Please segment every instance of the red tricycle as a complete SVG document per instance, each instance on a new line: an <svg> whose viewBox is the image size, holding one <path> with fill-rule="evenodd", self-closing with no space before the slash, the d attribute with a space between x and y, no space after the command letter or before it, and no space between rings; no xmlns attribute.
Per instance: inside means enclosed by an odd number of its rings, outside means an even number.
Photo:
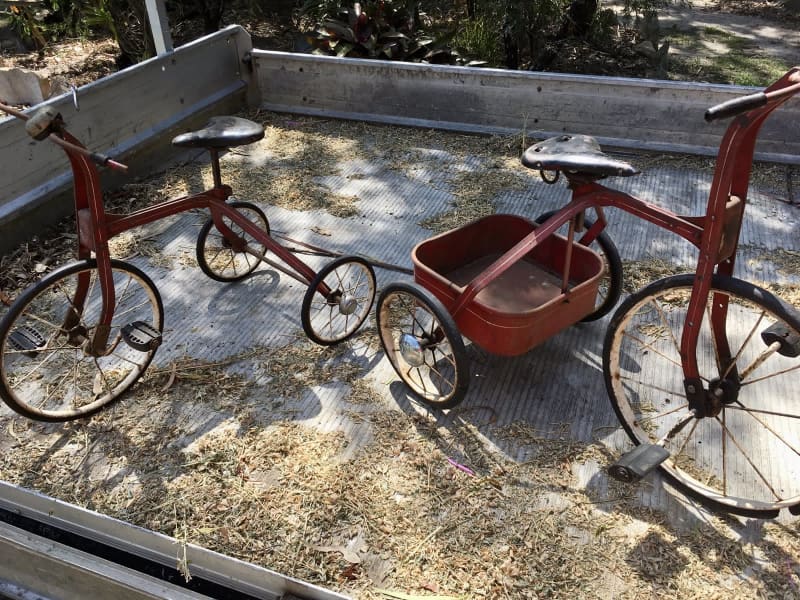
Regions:
<svg viewBox="0 0 800 600"><path fill-rule="evenodd" d="M233 189L221 181L220 154L226 149L256 142L264 136L264 126L247 119L231 116L213 116L203 128L178 135L172 142L177 147L206 149L210 155L213 188L124 214L106 212L98 165L125 171L125 166L104 155L88 151L67 130L61 115L46 105L30 115L0 103L0 110L26 121L26 131L37 140L48 139L64 148L72 170L78 238L77 260L48 273L16 298L0 318L0 397L10 408L29 418L46 421L63 421L89 416L117 400L141 378L162 342L165 310L158 289L144 272L131 263L110 257L108 241L117 234L184 211L203 208L210 213L196 240L196 259L203 273L219 282L234 282L245 278L263 262L307 286L300 307L301 325L310 339L322 345L336 344L353 336L371 312L376 290L372 263L359 256L343 256L308 245L310 252L337 257L316 272L272 236L266 215L256 204L232 199Z"/></svg>
<svg viewBox="0 0 800 600"><path fill-rule="evenodd" d="M590 136L562 135L536 143L525 151L521 161L551 183L562 174L571 190L571 201L559 210L535 220L509 215L492 215L418 244L412 251L415 283L394 283L383 289L377 304L377 325L385 354L414 397L434 407L453 408L465 397L471 374L462 335L489 352L506 356L520 355L576 321L599 318L611 309L620 295L622 268L618 253L604 232L606 207L621 209L673 232L692 243L700 251L695 272L660 279L627 297L611 319L604 342L603 367L606 389L619 419L635 447L610 468L611 475L624 481L636 481L658 467L678 488L717 510L757 517L775 517L783 507L800 515L800 404L797 400L800 365L800 311L762 288L733 276L758 130L770 113L800 91L800 67L795 67L764 91L738 98L706 110L706 120L734 117L722 139L705 215L686 217L598 183L611 176L634 176L638 170L606 153Z"/></svg>

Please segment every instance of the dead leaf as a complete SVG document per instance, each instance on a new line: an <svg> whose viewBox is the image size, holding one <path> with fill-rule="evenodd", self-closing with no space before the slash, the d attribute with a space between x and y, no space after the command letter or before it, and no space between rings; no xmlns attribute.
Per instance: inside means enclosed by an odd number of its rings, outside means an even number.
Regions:
<svg viewBox="0 0 800 600"><path fill-rule="evenodd" d="M311 231L320 235L328 237L332 236L332 232L329 231L318 226L313 226L312 228L311 226Z"/></svg>

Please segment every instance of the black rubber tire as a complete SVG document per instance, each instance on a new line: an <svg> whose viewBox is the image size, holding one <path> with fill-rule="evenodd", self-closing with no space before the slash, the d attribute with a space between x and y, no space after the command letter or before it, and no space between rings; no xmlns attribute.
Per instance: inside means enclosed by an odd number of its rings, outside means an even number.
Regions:
<svg viewBox="0 0 800 600"><path fill-rule="evenodd" d="M608 268L608 272L605 279L605 295L598 294L598 302L594 311L582 319L583 322L590 322L600 319L610 312L617 304L621 296L623 283L623 267L618 249L604 230L597 237L588 247L600 254ZM548 211L536 218L535 222L541 224L558 211ZM593 226L595 221L587 217L584 222L587 228ZM601 287L604 285L601 280Z"/></svg>
<svg viewBox="0 0 800 600"><path fill-rule="evenodd" d="M352 337L358 330L370 313L375 299L376 289L374 269L370 263L363 258L346 256L331 261L323 267L309 285L305 293L301 308L301 321L304 332L315 343L325 346L336 344ZM323 280L333 292L327 298L317 291ZM347 303L348 299L341 294L350 294L349 300L355 302L356 310L352 313L348 312ZM347 278L352 275L351 267L357 265L356 280L352 281ZM325 310L329 311L327 317L323 314ZM320 322L328 324L324 327L320 326ZM334 328L334 322L342 327ZM342 267L347 267L342 274Z"/></svg>
<svg viewBox="0 0 800 600"><path fill-rule="evenodd" d="M61 422L89 416L116 401L140 379L152 359L157 347L143 351L135 349L122 340L121 327L134 321L142 321L159 332L163 331L163 303L155 285L142 271L132 265L116 260L111 260L116 298L108 345L104 356L89 356L80 344L95 327L102 302L96 260L90 259L68 264L48 274L23 292L0 321L0 397L14 411L29 418L42 421ZM63 329L65 314L75 306L74 290L78 279L87 276L91 278L79 321L72 329L72 338ZM21 331L39 338L41 344L33 350L23 351L17 343Z"/></svg>
<svg viewBox="0 0 800 600"><path fill-rule="evenodd" d="M198 234L196 245L196 259L201 270L211 279L222 282L235 282L243 279L252 273L260 264L262 260L245 252L236 252L232 250L229 244L217 230L214 225L213 219L209 218L204 224ZM269 235L270 229L268 220L264 212L256 205L249 202L239 201L234 201L229 204L240 211L249 211L248 218ZM243 236L248 243L254 245L262 255L266 254L266 245L257 242L237 225L233 223L229 223L234 231ZM211 245L210 238L217 240L216 246Z"/></svg>
<svg viewBox="0 0 800 600"><path fill-rule="evenodd" d="M399 282L388 285L380 295L376 312L376 318L380 341L387 357L395 371L408 387L414 398L438 410L452 408L462 401L469 386L469 363L462 337L452 317L440 301L426 289L416 284ZM413 365L406 360L400 347L400 336L406 336L419 346L421 364ZM404 331L400 321L405 311L414 311L408 313L410 331ZM429 316L423 323L418 315L419 309ZM446 368L432 368L443 361ZM445 371L453 373L451 377L441 375ZM442 358L436 358L437 349ZM430 389L425 384L427 378ZM421 331L415 331L418 325Z"/></svg>
<svg viewBox="0 0 800 600"><path fill-rule="evenodd" d="M718 415L692 420L678 434L672 429L679 418L690 415L679 348L688 300L695 277L694 273L660 279L626 298L611 320L604 343L603 366L606 388L617 417L634 445L653 443L671 433L667 448L673 455L659 467L664 476L680 490L716 511L758 518L774 518L783 507L796 514L800 507L800 450L796 432L800 417L796 393L800 361L798 347L770 352L763 331L779 322L790 335L800 336L800 312L764 289L735 278L715 276L700 330L697 358L704 389L719 388L722 381L734 393L722 395ZM726 366L708 325L710 306L723 307L727 296L726 336L734 367Z"/></svg>

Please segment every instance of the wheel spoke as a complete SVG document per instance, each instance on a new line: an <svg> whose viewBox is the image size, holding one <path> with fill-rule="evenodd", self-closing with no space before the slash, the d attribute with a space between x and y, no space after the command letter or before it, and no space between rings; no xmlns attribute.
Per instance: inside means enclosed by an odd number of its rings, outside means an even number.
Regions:
<svg viewBox="0 0 800 600"><path fill-rule="evenodd" d="M681 363L677 360L673 359L662 352L655 349L652 345L645 342L639 338L627 332L625 332L622 334L635 342L640 346L640 349L655 353L667 360L674 365L678 367L682 367Z"/></svg>
<svg viewBox="0 0 800 600"><path fill-rule="evenodd" d="M777 493L770 482L752 460L749 455L739 443L736 438L727 426L717 416L715 419L723 429L724 434L737 448L741 454L762 482L772 493L775 499L780 500L782 499Z"/></svg>
<svg viewBox="0 0 800 600"><path fill-rule="evenodd" d="M779 414L779 413L754 410L751 410L744 406L739 402L737 402L738 406L732 405L727 406L726 409L739 409L750 416L753 419L760 425L766 429L787 448L800 457L800 450L787 441L780 433L776 432L774 428L756 415L761 414L768 414L774 416L781 416L786 418L799 419L800 415Z"/></svg>
<svg viewBox="0 0 800 600"><path fill-rule="evenodd" d="M660 466L666 477L682 491L718 510L761 518L773 516L782 508L800 503L800 443L796 434L800 419L794 400L800 359L791 356L762 332L769 328L796 333L800 328L797 317L771 296L755 286L736 279L714 276L695 347L684 350L696 356L697 374L704 383L705 393L693 399L692 427L668 441L669 459ZM678 275L655 283L631 295L621 306L606 337L603 360L606 385L618 417L635 444L659 443L659 436L672 429L689 406L685 392L670 390L686 378L679 350L682 330L693 290L694 275Z"/></svg>
<svg viewBox="0 0 800 600"><path fill-rule="evenodd" d="M82 342L94 336L102 311L103 301L95 260L88 260L72 264L52 272L21 295L2 321L0 364L4 374L0 391L7 404L25 416L40 420L63 421L89 415L115 400L137 380L151 360L155 350L139 351L121 342L120 334L112 332L107 346L98 350L98 355L87 354ZM109 312L112 328L118 329L119 323L142 321L160 331L163 323L163 310L157 290L145 275L130 265L117 261L111 261L115 301ZM47 342L33 349L20 352L10 350L9 334L22 326L32 329L35 324L43 331L35 333ZM68 343L63 343L63 325L68 318L73 326ZM74 300L81 281L86 282L86 292L79 304ZM78 315L77 323L73 321L73 315Z"/></svg>
<svg viewBox="0 0 800 600"><path fill-rule="evenodd" d="M751 328L746 338L740 347L738 351L723 375L723 379L729 376L733 368L738 362L749 343L757 331L758 327L765 317L765 313L763 310ZM745 374L748 374L757 367L769 356L762 353L763 359L759 360L757 357L739 376L741 380L747 377Z"/></svg>

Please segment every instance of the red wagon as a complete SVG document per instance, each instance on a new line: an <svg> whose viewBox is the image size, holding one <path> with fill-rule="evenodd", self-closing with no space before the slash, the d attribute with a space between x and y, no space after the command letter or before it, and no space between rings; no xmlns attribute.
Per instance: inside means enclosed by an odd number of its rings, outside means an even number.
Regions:
<svg viewBox="0 0 800 600"><path fill-rule="evenodd" d="M384 289L377 313L378 327L384 348L396 371L420 400L444 408L453 406L461 400L468 386L469 367L461 335L492 354L511 356L523 354L565 328L588 317L595 317L601 282L610 270L605 254L611 241L604 239L602 254L577 241L574 225L564 237L521 216L497 213L421 242L412 250L415 284L395 283ZM622 267L612 260L615 272Z"/></svg>

